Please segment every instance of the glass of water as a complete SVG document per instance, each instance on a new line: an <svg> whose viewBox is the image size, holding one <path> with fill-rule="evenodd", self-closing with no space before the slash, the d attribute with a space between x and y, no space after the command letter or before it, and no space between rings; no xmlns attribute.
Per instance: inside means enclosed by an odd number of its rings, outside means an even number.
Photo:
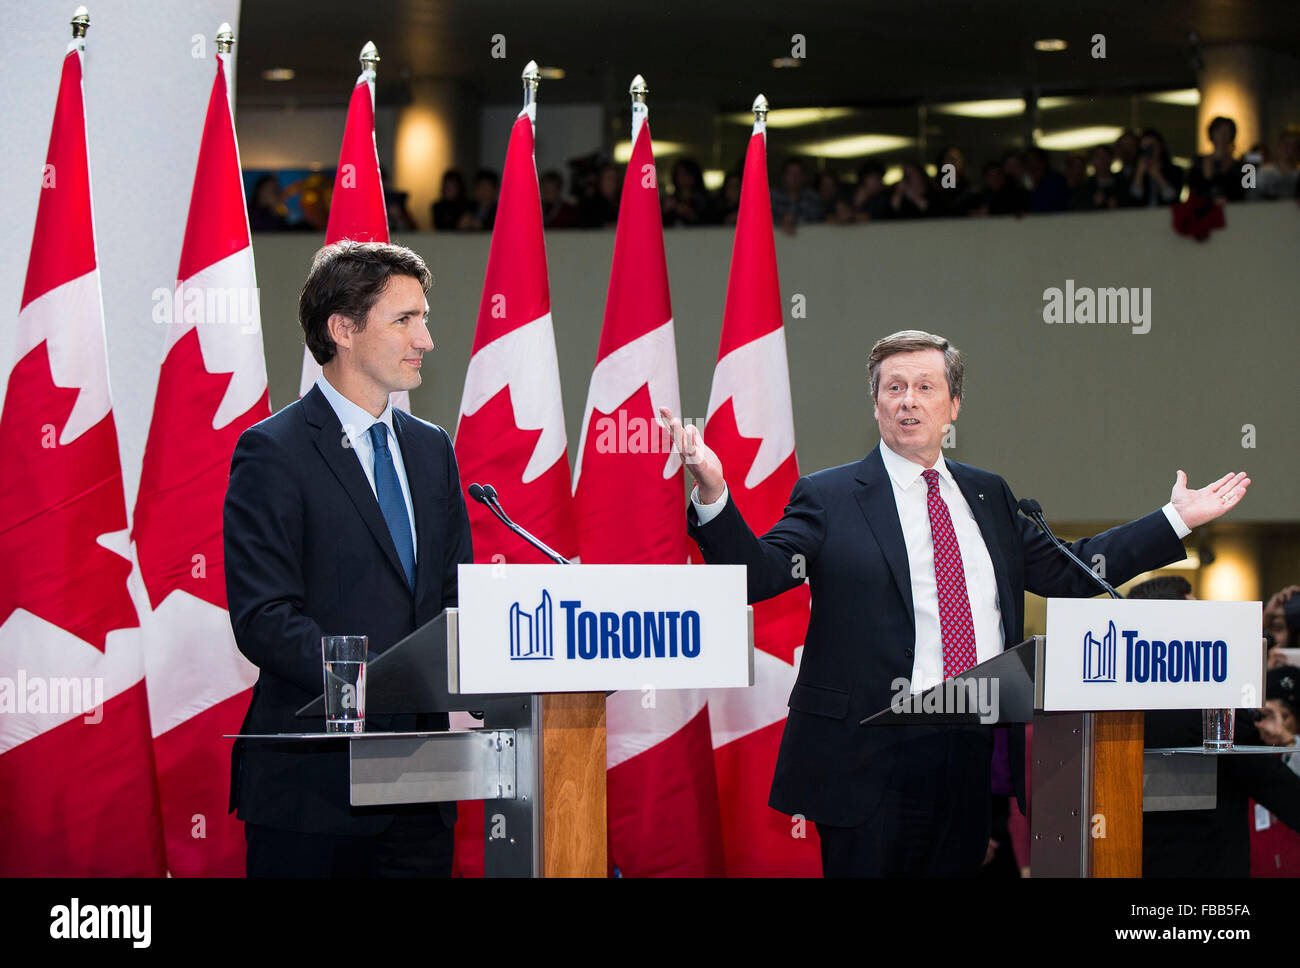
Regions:
<svg viewBox="0 0 1300 968"><path fill-rule="evenodd" d="M322 648L326 726L326 732L363 732L365 717L365 663L369 637L362 635L322 636Z"/></svg>
<svg viewBox="0 0 1300 968"><path fill-rule="evenodd" d="M1202 709L1203 737L1203 747L1207 750L1232 750L1235 721L1235 709Z"/></svg>

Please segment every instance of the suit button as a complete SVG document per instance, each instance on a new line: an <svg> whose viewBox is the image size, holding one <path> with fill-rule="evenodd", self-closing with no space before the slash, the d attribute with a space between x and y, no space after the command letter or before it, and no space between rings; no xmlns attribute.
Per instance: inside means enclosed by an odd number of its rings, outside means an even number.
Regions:
<svg viewBox="0 0 1300 968"><path fill-rule="evenodd" d="M905 649L904 652L905 657L909 658L913 657L913 650L909 649Z"/></svg>

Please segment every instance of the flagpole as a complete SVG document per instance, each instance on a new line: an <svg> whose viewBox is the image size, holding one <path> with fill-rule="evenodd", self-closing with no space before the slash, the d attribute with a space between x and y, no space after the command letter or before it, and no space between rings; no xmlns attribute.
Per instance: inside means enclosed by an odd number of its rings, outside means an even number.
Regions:
<svg viewBox="0 0 1300 968"><path fill-rule="evenodd" d="M642 74L637 74L633 79L629 88L629 93L632 100L632 125L631 140L634 145L642 125L648 116L647 96L649 92L648 86Z"/></svg>
<svg viewBox="0 0 1300 968"><path fill-rule="evenodd" d="M759 93L752 104L752 112L754 113L756 126L765 124L769 109L768 101L762 93Z"/></svg>

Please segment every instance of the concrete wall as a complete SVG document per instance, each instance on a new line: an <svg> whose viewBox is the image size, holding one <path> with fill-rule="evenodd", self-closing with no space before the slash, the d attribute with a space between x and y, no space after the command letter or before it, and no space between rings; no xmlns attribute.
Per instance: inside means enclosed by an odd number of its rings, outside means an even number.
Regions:
<svg viewBox="0 0 1300 968"><path fill-rule="evenodd" d="M804 472L857 459L878 440L866 385L865 358L874 340L900 328L922 328L947 335L968 357L965 400L950 457L1001 472L1018 496L1036 497L1054 521L1126 520L1166 502L1176 469L1185 469L1196 487L1231 470L1246 469L1254 480L1248 500L1232 514L1235 521L1297 521L1296 375L1300 368L1299 303L1300 207L1282 202L1239 205L1228 210L1228 227L1201 244L1173 234L1166 210L805 228L777 239L800 466ZM400 239L426 256L437 279L430 296L432 329L437 347L411 400L416 414L454 428L488 253L488 236L416 234ZM722 316L733 232L720 228L667 231L667 252L676 324L683 407L687 415L704 417ZM548 237L552 302L572 455L601 325L614 232L552 232ZM302 343L296 320L296 297L318 239L303 234L255 238L273 407L284 406L297 392ZM1044 322L1044 289L1075 286L1150 288L1150 332L1137 336L1130 325L1050 325ZM806 317L790 318L795 295L806 297ZM1243 448L1243 425L1255 427L1255 447Z"/></svg>

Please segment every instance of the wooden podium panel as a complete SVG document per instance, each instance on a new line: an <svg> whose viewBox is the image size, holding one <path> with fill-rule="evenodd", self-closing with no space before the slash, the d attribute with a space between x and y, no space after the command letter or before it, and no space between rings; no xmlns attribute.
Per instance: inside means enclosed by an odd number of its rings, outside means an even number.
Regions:
<svg viewBox="0 0 1300 968"><path fill-rule="evenodd" d="M1126 712L1099 712L1094 714L1092 779L1093 783L1091 817L1094 830L1098 829L1098 818L1104 818L1104 837L1093 834L1091 875L1095 877L1142 877L1144 711Z"/></svg>
<svg viewBox="0 0 1300 968"><path fill-rule="evenodd" d="M552 693L542 697L542 741L544 842L543 875L608 877L606 797L605 693Z"/></svg>

